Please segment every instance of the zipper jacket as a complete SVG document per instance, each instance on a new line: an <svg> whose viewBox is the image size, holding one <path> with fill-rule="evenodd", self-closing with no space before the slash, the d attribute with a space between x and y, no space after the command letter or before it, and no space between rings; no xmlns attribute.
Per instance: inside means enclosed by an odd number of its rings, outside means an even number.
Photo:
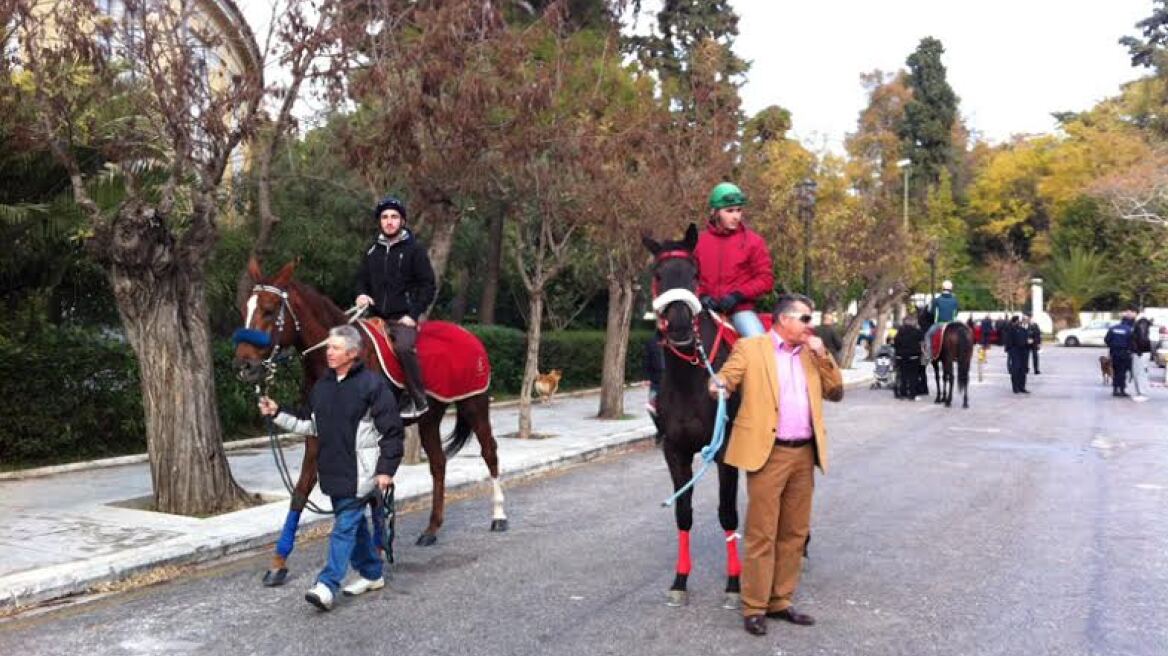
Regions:
<svg viewBox="0 0 1168 656"><path fill-rule="evenodd" d="M404 451L404 430L395 399L384 377L370 371L360 362L355 362L345 377L339 380L332 370L316 383L310 393L308 412L294 413L281 409L274 420L277 426L289 432L307 435L316 435L320 443L318 466L320 488L326 495L340 497L363 497L373 490L375 474L394 475L402 459Z"/></svg>
<svg viewBox="0 0 1168 656"><path fill-rule="evenodd" d="M433 301L436 293L435 277L426 249L412 234L408 229L403 229L397 238L391 240L381 234L367 251L358 270L356 285L358 293L371 297L374 302L371 311L376 315L393 321L407 314L416 321L427 309Z"/></svg>

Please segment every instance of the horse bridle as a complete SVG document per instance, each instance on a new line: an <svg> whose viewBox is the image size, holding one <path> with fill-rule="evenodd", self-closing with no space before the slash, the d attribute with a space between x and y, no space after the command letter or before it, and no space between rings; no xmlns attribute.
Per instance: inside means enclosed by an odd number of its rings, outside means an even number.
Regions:
<svg viewBox="0 0 1168 656"><path fill-rule="evenodd" d="M280 298L280 307L273 327L268 333L271 351L267 358L260 363L268 372L268 378L273 377L279 362L277 358L281 347L278 338L283 332L285 325L285 313L291 316L296 334L300 334L301 325L291 304L287 290L269 284L256 284L252 290L253 296L260 292L272 293ZM251 317L249 312L245 327L250 329Z"/></svg>
<svg viewBox="0 0 1168 656"><path fill-rule="evenodd" d="M675 356L695 366L700 366L704 356L700 336L700 316L703 308L693 289L683 288L673 288L659 293L658 282L655 275L652 285L653 298L652 307L657 316L658 328L666 334L665 345ZM669 325L668 319L664 315L665 309L676 302L683 302L691 309L692 319L690 339L682 343L676 343L669 339L667 332ZM655 257L654 267L670 259L684 259L695 267L695 280L700 273L700 265L691 251L675 249L658 253ZM697 344L694 352L689 354L683 353L678 349Z"/></svg>

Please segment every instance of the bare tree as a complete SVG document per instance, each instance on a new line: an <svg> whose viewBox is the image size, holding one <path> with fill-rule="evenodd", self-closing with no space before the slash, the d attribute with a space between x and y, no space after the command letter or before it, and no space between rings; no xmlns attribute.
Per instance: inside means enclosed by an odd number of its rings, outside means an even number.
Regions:
<svg viewBox="0 0 1168 656"><path fill-rule="evenodd" d="M224 1L233 31L229 33L199 13L193 0L126 1L124 16L104 16L93 3L64 0L13 0L12 22L19 54L0 71L0 91L6 107L29 107L36 118L24 127L24 137L47 146L68 173L75 201L88 219L87 247L106 269L125 331L139 362L155 507L167 513L202 514L235 508L249 499L233 478L224 455L212 371L205 270L216 239L220 183L237 147L253 128L263 91L258 48L242 16L232 3ZM112 209L96 201L92 188L102 182L117 186L122 198ZM243 64L237 67L218 66L215 55L228 51ZM82 153L96 153L104 165L97 171Z"/></svg>

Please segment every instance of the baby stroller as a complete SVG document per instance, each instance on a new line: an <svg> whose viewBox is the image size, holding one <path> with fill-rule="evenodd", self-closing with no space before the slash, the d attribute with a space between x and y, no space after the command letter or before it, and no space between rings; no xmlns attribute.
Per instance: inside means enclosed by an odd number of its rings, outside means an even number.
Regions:
<svg viewBox="0 0 1168 656"><path fill-rule="evenodd" d="M884 344L877 349L875 358L874 379L870 387L872 389L878 389L892 387L894 386L894 360L895 352L892 345Z"/></svg>

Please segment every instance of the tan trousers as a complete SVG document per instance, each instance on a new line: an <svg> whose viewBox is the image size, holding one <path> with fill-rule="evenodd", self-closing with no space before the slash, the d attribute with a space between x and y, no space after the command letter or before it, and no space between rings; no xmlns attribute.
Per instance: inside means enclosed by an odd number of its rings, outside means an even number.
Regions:
<svg viewBox="0 0 1168 656"><path fill-rule="evenodd" d="M809 445L797 448L774 446L766 464L759 471L747 473L748 503L745 542L746 551L741 580L741 598L744 617L790 608L800 578L804 545L809 534L814 484L814 447Z"/></svg>

